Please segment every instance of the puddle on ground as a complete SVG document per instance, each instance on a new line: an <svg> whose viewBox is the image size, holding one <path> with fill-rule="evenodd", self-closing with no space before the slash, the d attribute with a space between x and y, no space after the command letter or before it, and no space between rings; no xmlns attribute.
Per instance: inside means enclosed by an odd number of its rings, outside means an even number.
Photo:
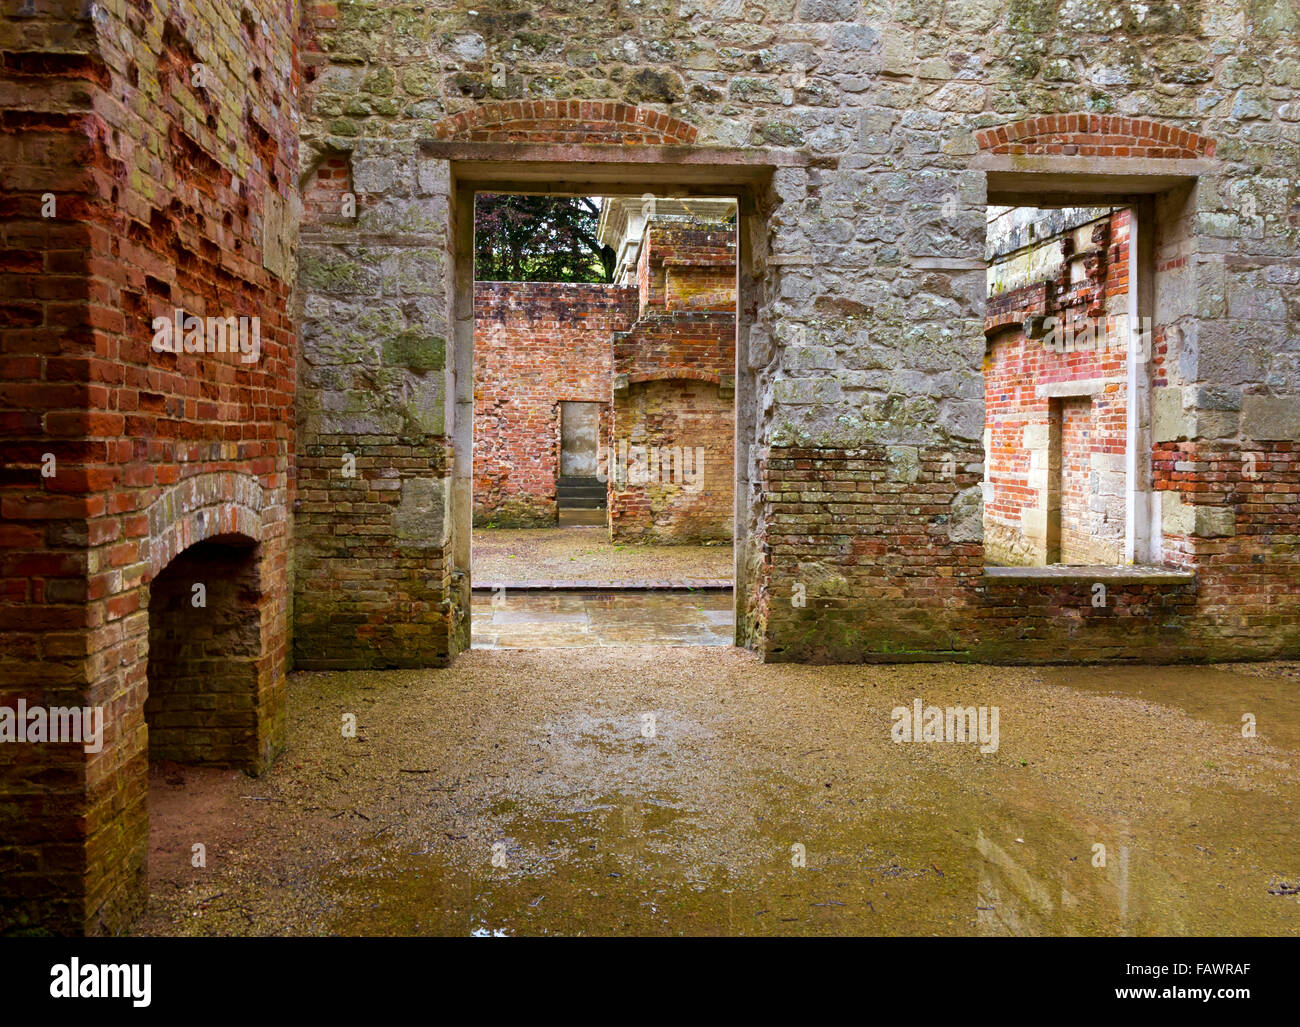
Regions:
<svg viewBox="0 0 1300 1027"><path fill-rule="evenodd" d="M1300 720L1286 714L1300 691L1300 679L1254 673L1250 669L1195 665L1174 666L1110 667L1046 667L1039 670L1045 684L1132 698L1181 710L1188 715L1239 731L1245 714L1252 714L1259 739L1292 750L1300 746Z"/></svg>
<svg viewBox="0 0 1300 1027"><path fill-rule="evenodd" d="M843 766L796 776L746 764L734 804L702 808L671 784L698 770L698 750L712 748L713 759L743 758L704 725L664 709L664 724L682 720L679 759L659 768L642 762L645 789L517 795L481 810L504 865L492 867L487 847L461 844L415 855L380 848L331 882L338 905L332 930L342 934L601 935L936 934L1035 935L1300 934L1300 865L1294 801L1286 794L1182 786L1154 805L1112 796L1107 817L1096 817L1034 778L960 782L943 770L911 759L901 780L856 773ZM1224 672L1170 668L1118 669L1101 683L1083 669L1041 672L1050 687L1103 691L1189 710L1216 724L1233 725L1245 699L1264 712L1283 697L1277 682ZM540 729L557 751L549 763L587 766L595 779L627 780L637 757L636 723L584 715Z"/></svg>
<svg viewBox="0 0 1300 1027"><path fill-rule="evenodd" d="M295 933L498 937L540 935L1299 935L1300 843L1295 679L1229 668L778 667L735 653L627 649L555 655L486 652L468 656L457 671L303 676L291 682L290 758L254 790L267 801L244 803L251 843L229 846L231 858L157 896L149 929L161 933ZM969 745L891 745L888 710L916 698L1001 705L1001 748L985 757ZM336 728L338 709L364 710L365 744L345 745ZM1255 712L1260 737L1240 738L1241 713Z"/></svg>
<svg viewBox="0 0 1300 1027"><path fill-rule="evenodd" d="M734 603L731 590L579 592L508 590L503 595L475 593L472 606L472 644L475 649L515 650L650 645L733 646Z"/></svg>

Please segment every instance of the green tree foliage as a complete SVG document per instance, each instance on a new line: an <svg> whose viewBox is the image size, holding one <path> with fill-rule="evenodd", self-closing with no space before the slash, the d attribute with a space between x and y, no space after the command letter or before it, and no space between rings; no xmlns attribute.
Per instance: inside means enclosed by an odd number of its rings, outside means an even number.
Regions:
<svg viewBox="0 0 1300 1027"><path fill-rule="evenodd" d="M596 238L601 202L595 198L508 194L480 194L476 201L475 232L476 281L611 282L616 260L615 252Z"/></svg>

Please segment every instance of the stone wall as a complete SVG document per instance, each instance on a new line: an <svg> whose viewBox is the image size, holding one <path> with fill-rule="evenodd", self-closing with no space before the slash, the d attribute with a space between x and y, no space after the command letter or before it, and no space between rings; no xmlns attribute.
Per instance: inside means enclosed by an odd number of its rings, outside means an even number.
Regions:
<svg viewBox="0 0 1300 1027"><path fill-rule="evenodd" d="M304 138L308 155L349 152L354 176L374 173L375 198L397 222L423 211L423 182L440 189L458 145L530 144L558 161L580 161L583 145L616 145L655 161L682 147L780 151L769 180L739 216L749 255L743 263L737 421L741 426L739 637L772 659L867 658L905 649L919 659L983 652L962 642L984 597L979 501L984 423L984 234L989 168L1033 169L1050 160L1074 173L1172 171L1155 210L1154 346L1150 362L1152 467L1141 493L1159 506L1154 560L1210 560L1219 546L1274 573L1292 559L1293 534L1280 524L1245 537L1197 533L1222 528L1219 505L1232 506L1237 527L1254 518L1245 492L1163 475L1159 445L1275 454L1296 443L1300 387L1296 183L1287 173L1300 152L1295 4L1277 0L1187 6L1122 4L1095 17L1068 3L958 0L939 6L856 0L759 0L751 4L619 4L616 11L562 0L524 6L459 2L420 5L367 1L315 8ZM1299 597L1243 574L1228 605L1213 577L1200 576L1186 632L1256 657L1295 649L1294 632L1249 633L1242 619L1295 611ZM914 451L927 502L893 503L890 451ZM830 562L847 590L793 608L789 589ZM854 476L833 489L786 480L787 464L808 458ZM897 520L898 547L883 548L871 522L852 519L863 497ZM430 258L432 291L457 291L458 258L451 242ZM1259 460L1257 486L1289 496L1289 462ZM934 615L897 624L898 596ZM434 212L430 243L462 215ZM334 308L346 331L357 331L363 311ZM998 658L1032 658L1035 646L1009 647ZM406 260L424 252L425 241L407 236ZM309 283L309 305L331 295ZM1062 617L1041 630L1069 635ZM900 636L862 626L896 624ZM1280 411L1260 429L1262 410ZM1139 656L1150 641L1133 633ZM844 624L843 644L827 643ZM944 537L959 522L961 541Z"/></svg>
<svg viewBox="0 0 1300 1027"><path fill-rule="evenodd" d="M604 404L606 428L600 444L607 448L613 369L612 340L615 332L626 330L636 314L636 292L630 287L594 284L480 282L475 285L474 406L474 523L510 527L548 526L556 524L559 466L561 401L586 401Z"/></svg>
<svg viewBox="0 0 1300 1027"><path fill-rule="evenodd" d="M450 548L450 475L455 457L448 432L447 288L444 276L452 219L447 168L419 161L411 147L340 140L338 146L304 148L300 178L306 202L300 236L301 344L298 368L299 504L295 521L294 661L297 666L315 669L446 665L467 634L468 578L455 573ZM367 73L367 96L391 77L386 66ZM306 78L319 74L318 54L306 55Z"/></svg>
<svg viewBox="0 0 1300 1027"><path fill-rule="evenodd" d="M295 274L297 27L291 9L262 0L236 5L200 1L162 7L128 3L8 5L3 27L5 122L0 132L0 224L5 251L0 320L0 424L6 468L0 491L0 703L102 706L106 737L98 754L74 745L0 746L0 931L101 932L124 928L146 901L147 697L152 583L185 548L221 534L255 547L258 617L248 638L256 668L229 699L244 721L239 745L209 750L209 757L257 771L268 765L282 743L289 582L288 547L294 452L295 332L288 299ZM229 712L219 699L193 719L192 755L206 749L201 738ZM242 350L220 341L227 318L247 318ZM173 350L159 327L180 319Z"/></svg>

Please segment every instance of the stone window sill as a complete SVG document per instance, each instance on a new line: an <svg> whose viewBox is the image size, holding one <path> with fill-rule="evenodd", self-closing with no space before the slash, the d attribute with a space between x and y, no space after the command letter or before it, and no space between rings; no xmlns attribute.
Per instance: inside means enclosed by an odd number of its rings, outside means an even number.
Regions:
<svg viewBox="0 0 1300 1027"><path fill-rule="evenodd" d="M1061 583L1085 583L1178 585L1195 584L1196 572L1155 566L1127 565L1052 565L1031 567L986 567L983 572L986 583L992 585L1054 584Z"/></svg>

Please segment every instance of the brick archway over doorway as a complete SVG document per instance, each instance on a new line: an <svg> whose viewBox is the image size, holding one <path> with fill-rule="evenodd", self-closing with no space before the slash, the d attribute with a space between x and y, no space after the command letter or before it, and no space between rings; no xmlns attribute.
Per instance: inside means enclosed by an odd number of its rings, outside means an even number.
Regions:
<svg viewBox="0 0 1300 1027"><path fill-rule="evenodd" d="M134 661L123 667L122 707L105 712L104 748L85 763L86 819L101 826L85 836L85 892L81 926L89 933L110 933L136 916L147 900L148 774L150 760L165 759L188 764L237 767L255 775L267 769L282 747L284 731L286 630L285 543L282 502L254 476L230 470L195 475L165 489L143 512L149 526L147 572L142 581L140 613L124 627L135 638Z"/></svg>
<svg viewBox="0 0 1300 1027"><path fill-rule="evenodd" d="M445 118L432 127L432 137L438 140L456 140L470 142L493 142L565 144L690 145L698 141L699 129L669 115L615 101L539 100L490 104Z"/></svg>

